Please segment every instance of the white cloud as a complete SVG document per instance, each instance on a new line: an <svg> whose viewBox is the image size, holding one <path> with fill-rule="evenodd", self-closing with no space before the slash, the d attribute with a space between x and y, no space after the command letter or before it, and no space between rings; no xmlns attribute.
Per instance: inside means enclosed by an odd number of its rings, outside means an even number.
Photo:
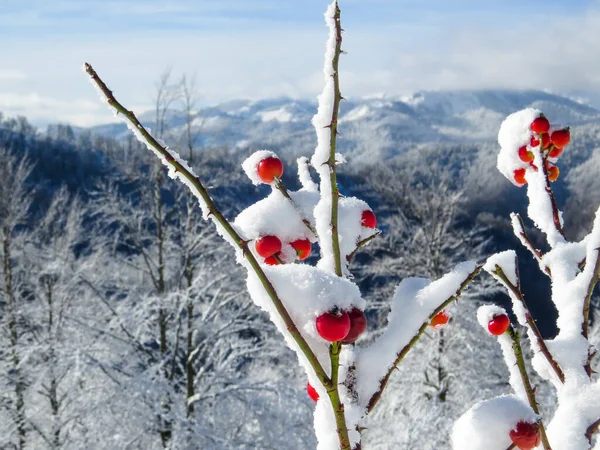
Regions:
<svg viewBox="0 0 600 450"><path fill-rule="evenodd" d="M0 68L0 82L3 82L8 83L6 82L20 81L25 80L27 77L27 75L21 71L8 69L1 70Z"/></svg>
<svg viewBox="0 0 600 450"><path fill-rule="evenodd" d="M108 121L113 118L100 103L80 68L83 61L89 61L95 67L123 103L145 107L151 105L155 81L166 66L172 66L177 73L195 73L205 101L211 103L236 98L259 98L285 95L314 98L322 87L321 70L326 29L319 21L310 27L275 25L250 31L226 27L216 31L201 29L172 31L90 34L74 37L47 36L43 39L20 39L4 50L0 66L0 81L7 73L28 75L27 81L11 84L10 108L6 95L0 97L0 110L10 114L12 110L39 121L57 119L74 121L81 125ZM588 90L600 92L600 60L592 56L600 53L600 42L597 38L600 21L599 12L590 11L576 16L544 18L544 34L530 17L509 27L500 25L494 26L433 27L417 24L394 24L349 28L343 45L349 54L343 57L341 78L343 94L347 97L365 96L384 92L389 95L401 95L424 89L523 88L549 89L555 91Z"/></svg>

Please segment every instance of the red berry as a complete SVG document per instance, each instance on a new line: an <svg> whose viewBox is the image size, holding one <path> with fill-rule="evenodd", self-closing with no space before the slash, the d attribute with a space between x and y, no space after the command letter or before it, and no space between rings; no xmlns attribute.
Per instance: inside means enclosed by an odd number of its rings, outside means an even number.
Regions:
<svg viewBox="0 0 600 450"><path fill-rule="evenodd" d="M278 157L273 156L269 156L258 163L257 170L259 177L263 182L268 183L272 183L276 177L279 178L283 175L283 165L281 161Z"/></svg>
<svg viewBox="0 0 600 450"><path fill-rule="evenodd" d="M362 212L361 221L361 225L368 228L375 228L376 224L376 217L374 213L370 210L366 210Z"/></svg>
<svg viewBox="0 0 600 450"><path fill-rule="evenodd" d="M532 136L530 140L530 146L533 147L537 147L540 143L540 141L536 138Z"/></svg>
<svg viewBox="0 0 600 450"><path fill-rule="evenodd" d="M548 164L547 168L547 172L549 181L553 182L557 180L559 176L560 172L558 167L556 166L550 165Z"/></svg>
<svg viewBox="0 0 600 450"><path fill-rule="evenodd" d="M552 158L557 158L563 153L563 149L559 147L555 147L550 151L548 156Z"/></svg>
<svg viewBox="0 0 600 450"><path fill-rule="evenodd" d="M541 135L541 137L542 149L546 149L550 147L552 143L550 137L546 132L545 134Z"/></svg>
<svg viewBox="0 0 600 450"><path fill-rule="evenodd" d="M312 245L309 239L301 239L291 242L290 244L296 251L298 258L301 260L308 258L310 254L312 249Z"/></svg>
<svg viewBox="0 0 600 450"><path fill-rule="evenodd" d="M522 186L523 185L527 183L526 178L525 180L526 169L522 168L523 169L518 169L513 172L513 177L516 183Z"/></svg>
<svg viewBox="0 0 600 450"><path fill-rule="evenodd" d="M318 393L310 383L307 383L307 392L309 397L315 402L317 402L319 399L319 395Z"/></svg>
<svg viewBox="0 0 600 450"><path fill-rule="evenodd" d="M524 162L529 162L527 163L534 161L534 154L530 151L528 150L527 146L523 146L519 148L518 153L520 159Z"/></svg>
<svg viewBox="0 0 600 450"><path fill-rule="evenodd" d="M552 143L557 147L562 148L566 147L570 141L570 132L569 128L564 128L566 129L557 130L552 133L551 136Z"/></svg>
<svg viewBox="0 0 600 450"><path fill-rule="evenodd" d="M530 129L535 132L540 134L548 132L550 128L550 124L546 117L542 115L534 120L531 124Z"/></svg>
<svg viewBox="0 0 600 450"><path fill-rule="evenodd" d="M322 338L328 341L333 342L339 341L345 338L349 333L351 322L347 312L343 312L340 314L334 314L326 312L317 317L316 322L316 327L319 334Z"/></svg>
<svg viewBox="0 0 600 450"><path fill-rule="evenodd" d="M429 325L434 328L436 329L441 328L447 324L449 320L449 316L448 315L445 311L441 311L432 319Z"/></svg>
<svg viewBox="0 0 600 450"><path fill-rule="evenodd" d="M367 327L367 320L364 312L357 308L353 308L348 314L350 321L350 329L346 337L342 341L343 344L350 344L355 342L360 335L364 332Z"/></svg>
<svg viewBox="0 0 600 450"><path fill-rule="evenodd" d="M509 434L512 441L520 450L530 450L538 446L541 440L541 435L538 423L518 422L515 428L511 430Z"/></svg>
<svg viewBox="0 0 600 450"><path fill-rule="evenodd" d="M256 252L262 257L267 258L281 251L282 243L278 237L268 235L270 236L265 236L256 240L255 245Z"/></svg>
<svg viewBox="0 0 600 450"><path fill-rule="evenodd" d="M278 260L274 257L276 256L270 256L264 260L265 264L270 265L278 265L280 264Z"/></svg>
<svg viewBox="0 0 600 450"><path fill-rule="evenodd" d="M505 333L508 329L510 325L510 321L509 317L505 314L501 314L493 317L488 323L488 330L492 335L499 336Z"/></svg>

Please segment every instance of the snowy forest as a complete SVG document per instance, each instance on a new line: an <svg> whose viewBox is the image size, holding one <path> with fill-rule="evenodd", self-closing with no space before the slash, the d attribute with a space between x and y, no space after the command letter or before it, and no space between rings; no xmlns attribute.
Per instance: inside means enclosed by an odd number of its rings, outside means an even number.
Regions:
<svg viewBox="0 0 600 450"><path fill-rule="evenodd" d="M248 291L251 282L219 227L205 218L190 188L169 175L160 160L120 125L84 129L59 124L40 131L25 118L0 116L0 449L331 449L319 427L314 401L325 394L306 373L272 321ZM330 120L329 139L334 121L340 130L334 161L339 189L344 199L362 198L377 219L357 230L356 249L345 253L344 276L355 283L368 328L344 348L375 348L402 311L394 313L392 301L412 277L445 281L463 261L475 261L478 275L453 297L442 326L426 326L391 375L376 408L357 423L352 449L467 449L460 441L458 420L477 402L515 392L515 397L535 394L539 408L534 417L572 417L573 422L588 420L597 410L560 412L570 388L584 389L564 353L576 347L547 345L556 355L554 361L543 344L565 328L560 302L553 303L562 269L572 259L582 275L593 269L591 243L600 231L594 221L600 198L600 112L559 97L530 93L513 93L510 102L498 102L492 137L424 138L425 130L407 132L397 112L417 114L408 103L352 100L340 103L340 120ZM310 119L329 98L322 93L319 105L282 99L253 104L262 117L259 135L229 137L226 129L245 119L222 113L217 127L213 109L200 107L201 91L192 78L165 71L155 85L154 110L141 120L160 144L176 150L198 176L222 214L244 231L243 214L271 193L310 191L322 172L307 161L319 149L321 136L310 125ZM552 197L564 215L547 229L542 212L527 210L535 186L552 176L547 159L555 163L559 155L544 151L544 142L531 143L521 182L512 178L512 161L501 163L497 154L510 145L497 134L505 117L514 112L542 109L551 122L569 122L572 139L561 158ZM520 392L518 370L504 364L512 344L482 325L505 314L530 337L539 329L539 339L521 340L527 368L533 389ZM324 270L327 251L318 220L311 217L306 225L317 237L303 262L276 255L272 275L311 265ZM254 153L265 148L276 152L285 171L269 182L255 183L243 161L255 164L267 155ZM582 444L573 437L561 440L550 426L548 434L554 450L595 448L593 432ZM543 443L521 446L506 433L494 444L471 442L470 449L549 448ZM591 281L588 341L594 346L600 337L595 324L599 300ZM301 126L290 120L263 120L286 109L298 115L309 109L308 121ZM562 379L561 384L539 367L542 352ZM595 380L596 360L586 346L588 381ZM562 248L564 254L543 265L543 254ZM516 250L518 269L506 261L506 250ZM270 220L287 221L268 208L260 213ZM331 305L358 308L359 300L347 299ZM514 306L527 297L527 316ZM542 116L537 113L520 120L528 125ZM471 126L453 123L468 137ZM597 391L585 391L592 403L599 398ZM452 108L435 111L448 120ZM449 105L464 92L444 98ZM498 99L503 93L489 92L486 97ZM507 178L495 168L509 167ZM483 425L493 429L495 422L488 418Z"/></svg>

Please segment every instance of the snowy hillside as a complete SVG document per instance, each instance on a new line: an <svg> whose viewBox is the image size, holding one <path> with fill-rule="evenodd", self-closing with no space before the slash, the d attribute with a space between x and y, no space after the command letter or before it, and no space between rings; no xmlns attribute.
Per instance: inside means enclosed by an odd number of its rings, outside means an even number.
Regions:
<svg viewBox="0 0 600 450"><path fill-rule="evenodd" d="M390 158L418 144L441 143L473 143L494 140L502 119L514 111L528 107L539 108L555 121L575 126L585 124L600 124L600 111L596 109L568 98L539 91L486 90L482 91L427 91L400 98L387 98L351 99L342 103L339 122L342 139L340 151L354 157L354 162ZM250 150L267 147L292 155L311 153L315 145L311 120L316 110L316 102L279 98L259 101L237 100L202 109L196 113L195 124L201 129L200 144L207 146L224 146L231 149ZM120 123L98 126L92 129L95 133L118 138L128 136L124 125ZM173 111L169 120L175 129L182 126L184 117ZM154 113L142 114L142 123L152 126Z"/></svg>

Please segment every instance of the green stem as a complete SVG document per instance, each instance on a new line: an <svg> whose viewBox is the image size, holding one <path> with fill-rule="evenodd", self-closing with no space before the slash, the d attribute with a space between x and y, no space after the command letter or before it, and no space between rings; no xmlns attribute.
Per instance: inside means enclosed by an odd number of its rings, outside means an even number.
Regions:
<svg viewBox="0 0 600 450"><path fill-rule="evenodd" d="M538 347L557 376L563 384L565 381L565 376L560 366L555 360L547 347L535 322L530 313L520 288L520 280L516 287L508 278L500 266L496 265L493 273L501 280L505 287L511 291L515 297L522 305L525 311L526 317L526 321L532 332L535 336ZM517 277L519 279L518 274Z"/></svg>
<svg viewBox="0 0 600 450"><path fill-rule="evenodd" d="M332 367L331 380L331 385L327 389L328 394L332 405L335 417L337 432L341 447L342 450L351 450L351 448L345 416L345 411L343 403L341 401L338 388L339 378L339 358L342 346L341 342L334 342L330 347L330 358Z"/></svg>
<svg viewBox="0 0 600 450"><path fill-rule="evenodd" d="M337 183L336 166L336 148L338 129L338 124L339 106L342 98L340 90L339 77L339 58L341 53L342 35L341 22L340 20L341 12L336 2L335 14L334 15L336 35L336 44L334 56L332 61L334 85L334 96L332 118L329 126L331 134L330 139L330 151L328 163L330 170L331 198L331 221L332 243L334 256L335 272L339 277L343 276L340 251L338 229L338 214L339 192Z"/></svg>
<svg viewBox="0 0 600 450"><path fill-rule="evenodd" d="M540 414L536 399L534 390L531 385L526 369L522 349L520 343L519 332L515 331L511 325L507 331L507 333L513 342L513 350L521 377L527 396L529 404L535 413L539 416ZM541 438L545 450L551 450L551 449L542 420L539 424L540 428Z"/></svg>
<svg viewBox="0 0 600 450"><path fill-rule="evenodd" d="M105 97L109 105L126 118L140 134L146 143L159 153L174 169L190 183L192 189L204 202L212 217L225 231L242 251L244 256L256 274L292 337L306 357L317 376L323 384L328 384L330 380L311 348L302 336L271 283L253 254L248 249L247 242L239 236L232 226L217 207L198 177L194 176L187 168L175 159L168 149L157 142L138 120L133 112L128 110L117 101L113 94L91 66L85 62L85 70Z"/></svg>
<svg viewBox="0 0 600 450"><path fill-rule="evenodd" d="M393 372L404 358L418 341L427 329L432 319L440 312L453 302L458 300L463 291L473 280L477 276L481 270L483 266L477 266L474 271L470 273L467 277L461 284L454 295L453 295L447 299L431 313L427 321L422 324L418 331L409 342L402 349L397 355L396 359L380 383L378 391L373 394L368 403L367 408L367 412L370 413L380 399L386 386Z"/></svg>

